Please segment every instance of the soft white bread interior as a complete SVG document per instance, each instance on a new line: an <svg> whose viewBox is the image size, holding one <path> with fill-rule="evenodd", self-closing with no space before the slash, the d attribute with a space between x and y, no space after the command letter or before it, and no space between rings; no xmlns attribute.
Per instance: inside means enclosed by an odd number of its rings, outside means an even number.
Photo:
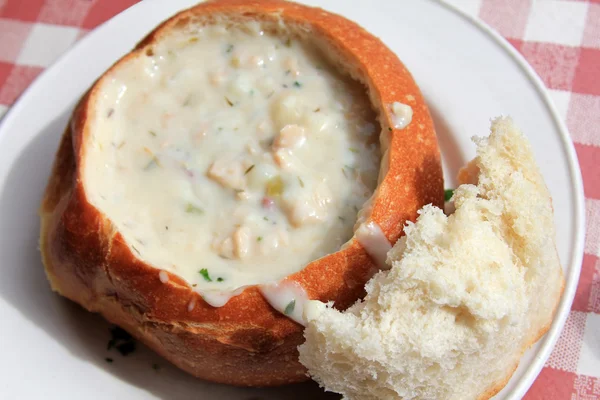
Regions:
<svg viewBox="0 0 600 400"><path fill-rule="evenodd" d="M455 213L447 217L438 207L424 206L416 223L405 226L405 234L388 254L389 271L379 272L367 283L367 296L343 313L319 301L311 301L304 312L308 322L305 332L306 343L299 347L301 363L307 367L312 378L328 390L342 393L346 399L479 399L491 397L504 386L514 371L523 352L549 329L564 283L562 272L555 245L555 231L551 198L534 159L529 143L508 117L492 121L491 134L488 138L476 138L477 156L459 175L462 184L454 193Z"/></svg>

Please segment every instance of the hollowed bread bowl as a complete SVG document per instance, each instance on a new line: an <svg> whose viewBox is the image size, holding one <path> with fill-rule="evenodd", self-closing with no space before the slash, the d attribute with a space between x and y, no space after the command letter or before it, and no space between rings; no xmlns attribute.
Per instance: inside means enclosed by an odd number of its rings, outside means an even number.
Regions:
<svg viewBox="0 0 600 400"><path fill-rule="evenodd" d="M63 135L41 207L41 232L40 245L45 269L53 290L125 329L138 339L177 366L195 376L212 381L245 386L273 386L307 380L306 370L298 361L297 347L303 340L303 326L270 306L256 286L248 287L221 307L212 307L183 279L172 273L165 274L133 252L112 222L88 200L87 190L95 184L85 180L82 169L90 141L90 131L98 112L99 94L115 72L137 58L152 57L154 47L174 32L211 24L237 25L256 20L265 29L290 32L302 40L322 48L337 68L363 84L381 128L382 162L378 186L371 202L358 213L359 223L375 222L392 244L399 238L406 221L415 220L418 210L425 204L443 205L443 184L439 152L432 120L420 90L409 72L394 53L377 38L347 19L320 9L278 0L260 1L227 0L201 3L166 20L99 78L79 102ZM354 236L342 249L312 262L284 280L297 282L311 299L334 302L336 308L344 309L364 295L364 284L379 268ZM396 101L411 107L413 117L406 127L395 129L391 107Z"/></svg>

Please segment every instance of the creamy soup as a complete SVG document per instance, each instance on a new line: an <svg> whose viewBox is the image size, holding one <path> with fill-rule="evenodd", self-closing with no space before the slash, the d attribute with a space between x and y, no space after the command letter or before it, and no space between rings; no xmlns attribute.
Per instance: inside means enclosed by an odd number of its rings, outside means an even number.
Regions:
<svg viewBox="0 0 600 400"><path fill-rule="evenodd" d="M274 282L301 269L310 262L335 251L352 237L357 213L376 188L380 157L379 140L380 129L362 86L336 71L316 47L296 37L264 32L258 24L234 28L207 26L196 32L174 33L146 54L128 62L112 73L100 88L98 107L85 149L84 177L88 199L112 221L135 255L162 271L160 280L168 281L166 271L177 274L217 306L245 286Z"/></svg>

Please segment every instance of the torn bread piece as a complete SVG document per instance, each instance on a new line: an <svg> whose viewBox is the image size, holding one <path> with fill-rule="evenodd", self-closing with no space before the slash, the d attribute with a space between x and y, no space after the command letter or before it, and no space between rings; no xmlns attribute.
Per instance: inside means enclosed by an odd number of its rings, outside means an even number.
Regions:
<svg viewBox="0 0 600 400"><path fill-rule="evenodd" d="M556 249L552 202L528 142L509 117L493 120L490 137L473 139L477 146L477 157L458 175L462 185L454 192L455 213L447 217L439 208L428 205L423 208L416 223L409 223L405 228L405 234L388 253L389 271L378 272L366 285L367 296L343 313L321 302L311 300L304 310L308 323L305 333L306 342L299 347L301 363L307 367L312 378L328 390L340 393L347 399L488 399L503 388L515 370L524 351L535 342L549 329L564 286L563 274Z"/></svg>

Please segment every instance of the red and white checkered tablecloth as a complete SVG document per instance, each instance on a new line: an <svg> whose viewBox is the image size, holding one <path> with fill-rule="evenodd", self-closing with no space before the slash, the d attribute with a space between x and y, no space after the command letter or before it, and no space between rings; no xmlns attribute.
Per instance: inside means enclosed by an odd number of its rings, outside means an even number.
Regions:
<svg viewBox="0 0 600 400"><path fill-rule="evenodd" d="M550 358L525 398L551 400L600 400L600 0L447 0L472 15L477 16L494 28L521 52L545 82L561 116L565 119L575 145L583 175L586 201L586 241L581 276L574 302L564 330ZM136 0L0 0L0 117L37 75L88 31L138 1Z"/></svg>

